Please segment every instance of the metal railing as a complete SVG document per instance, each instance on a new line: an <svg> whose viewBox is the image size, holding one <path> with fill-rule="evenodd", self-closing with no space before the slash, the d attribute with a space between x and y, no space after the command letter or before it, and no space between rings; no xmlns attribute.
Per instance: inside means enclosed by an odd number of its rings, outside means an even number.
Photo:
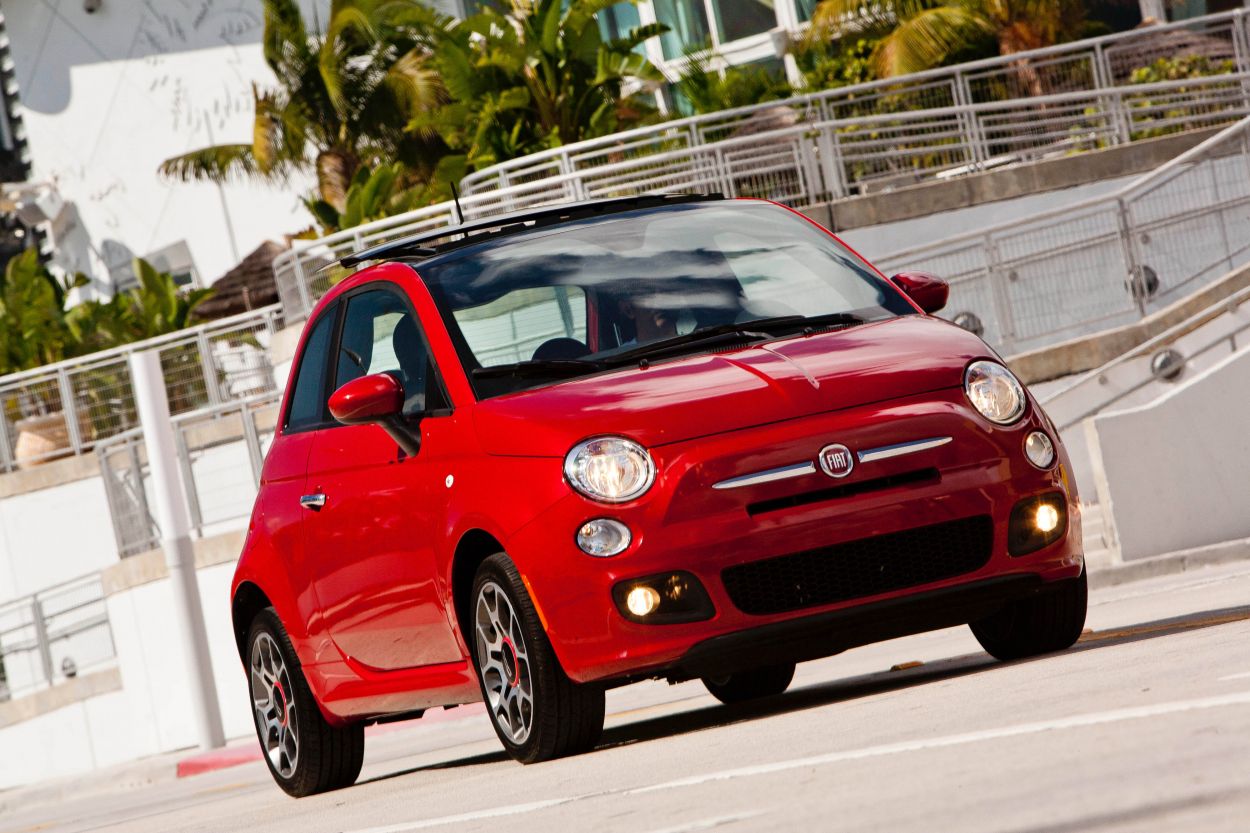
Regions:
<svg viewBox="0 0 1250 833"><path fill-rule="evenodd" d="M715 191L731 196L758 196L801 207L846 194L854 183L965 173L992 165L1090 149L1179 130L1222 125L1250 113L1250 75L1245 73L1132 86L1097 92L1067 93L1036 98L818 122L649 155L462 198L465 220L552 202L665 191ZM279 294L287 321L305 319L318 299L349 271L334 265L341 256L369 245L408 234L458 223L456 205L443 203L299 244L273 261Z"/></svg>
<svg viewBox="0 0 1250 833"><path fill-rule="evenodd" d="M474 194L595 169L639 157L690 148L749 133L758 133L779 121L814 123L858 118L874 114L962 107L1067 92L1099 92L1130 83L1132 71L1162 57L1196 53L1215 61L1231 61L1236 72L1250 72L1250 13L1238 10L942 68L916 74L826 90L789 98L661 123L569 145L507 161L468 175L460 186L463 194Z"/></svg>
<svg viewBox="0 0 1250 833"><path fill-rule="evenodd" d="M101 580L98 574L76 579L0 605L0 702L44 688L86 672L92 671L113 661L115 652Z"/></svg>
<svg viewBox="0 0 1250 833"><path fill-rule="evenodd" d="M276 388L267 348L273 333L281 327L281 310L275 305L155 338L14 374L0 377L0 472L13 470L19 466L89 451L100 442L138 426L128 361L131 352L160 349L171 410L175 414L263 393L274 393Z"/></svg>
<svg viewBox="0 0 1250 833"><path fill-rule="evenodd" d="M1082 374L1070 384L1048 396L1042 403L1062 432L1114 406L1131 406L1139 403L1140 394L1150 388L1163 389L1167 384L1180 381L1189 367L1208 363L1233 353L1250 343L1250 286L1212 304L1133 349L1095 369Z"/></svg>
<svg viewBox="0 0 1250 833"><path fill-rule="evenodd" d="M885 273L917 268L936 272L951 281L951 298L944 315L971 327L1004 353L1013 353L1130 322L1184 296L1250 260L1250 118L1245 118L1160 167L1110 194L874 259Z"/></svg>
<svg viewBox="0 0 1250 833"><path fill-rule="evenodd" d="M249 517L259 484L264 458L272 441L280 401L271 393L174 416L173 421L176 451L186 493L193 534L202 537L237 526L237 521ZM159 547L161 535L151 512L150 480L141 430L136 428L99 443L96 449L120 557L127 557Z"/></svg>

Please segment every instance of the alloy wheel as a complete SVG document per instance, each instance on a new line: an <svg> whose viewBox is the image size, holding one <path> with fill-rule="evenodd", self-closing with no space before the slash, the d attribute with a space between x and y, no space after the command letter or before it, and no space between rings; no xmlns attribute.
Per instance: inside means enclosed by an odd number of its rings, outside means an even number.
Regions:
<svg viewBox="0 0 1250 833"><path fill-rule="evenodd" d="M488 581L480 587L475 607L476 650L488 706L497 725L510 741L519 745L525 743L532 729L534 716L534 701L533 677L520 619L505 591L495 581Z"/></svg>
<svg viewBox="0 0 1250 833"><path fill-rule="evenodd" d="M283 778L291 778L295 773L299 755L299 739L296 724L296 710L290 676L285 660L275 640L268 633L260 632L254 638L249 666L254 713L264 751L274 770Z"/></svg>

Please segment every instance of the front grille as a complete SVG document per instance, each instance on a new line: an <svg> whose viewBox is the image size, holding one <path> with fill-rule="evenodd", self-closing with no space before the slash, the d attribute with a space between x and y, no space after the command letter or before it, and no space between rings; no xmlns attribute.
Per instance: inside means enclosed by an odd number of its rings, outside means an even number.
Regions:
<svg viewBox="0 0 1250 833"><path fill-rule="evenodd" d="M865 597L958 576L986 565L991 554L993 530L990 516L978 516L743 564L723 570L722 579L732 602L743 612L760 615L777 613Z"/></svg>
<svg viewBox="0 0 1250 833"><path fill-rule="evenodd" d="M850 483L784 497L765 500L749 504L746 508L747 512L751 516L874 492L905 486L912 486L936 483L940 481L940 474L937 468L927 468L873 479L856 481Z"/></svg>

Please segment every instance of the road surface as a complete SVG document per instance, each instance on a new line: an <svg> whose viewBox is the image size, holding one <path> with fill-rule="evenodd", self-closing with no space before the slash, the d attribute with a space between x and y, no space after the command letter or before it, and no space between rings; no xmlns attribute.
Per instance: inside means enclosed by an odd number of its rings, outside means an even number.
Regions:
<svg viewBox="0 0 1250 833"><path fill-rule="evenodd" d="M52 801L47 790L0 816L0 831L265 831L402 833L406 831L627 831L631 833L780 830L1060 831L1250 831L1250 565L1243 563L1110 588L1092 594L1088 634L1069 652L1007 664L991 661L964 628L902 639L802 665L788 694L746 707L722 707L696 682L677 686L649 683L609 692L607 729L599 749L585 756L525 767L505 759L479 707L466 707L437 721L416 721L370 737L361 781L352 789L296 801L278 791L260 762L134 788L120 769L115 787L95 777Z"/></svg>

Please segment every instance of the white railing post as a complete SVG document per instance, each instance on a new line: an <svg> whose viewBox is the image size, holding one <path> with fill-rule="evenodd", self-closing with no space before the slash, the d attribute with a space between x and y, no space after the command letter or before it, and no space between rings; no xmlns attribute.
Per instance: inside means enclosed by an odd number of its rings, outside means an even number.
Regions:
<svg viewBox="0 0 1250 833"><path fill-rule="evenodd" d="M66 422L67 432L71 447L75 455L80 454L83 448L83 440L78 422L73 390L66 368L62 367L57 370L56 376L62 405L62 414Z"/></svg>
<svg viewBox="0 0 1250 833"><path fill-rule="evenodd" d="M246 401L240 407L240 416L243 426L245 444L248 451L249 462L255 485L259 488L262 474L264 458L260 444L259 435L257 431L253 412Z"/></svg>
<svg viewBox="0 0 1250 833"><path fill-rule="evenodd" d="M999 350L1004 353L1014 352L1014 347L1017 337L1013 311L1006 283L1006 277L1002 272L1002 266L993 236L987 235L985 239L986 267L987 279L989 279L992 302L999 327Z"/></svg>
<svg viewBox="0 0 1250 833"><path fill-rule="evenodd" d="M205 330L201 328L196 335L196 343L200 358L201 367L206 389L206 394L211 405L219 405L222 401L221 393L218 383L216 366L212 353L212 347Z"/></svg>
<svg viewBox="0 0 1250 833"><path fill-rule="evenodd" d="M14 466L12 455L12 446L10 442L7 419L2 410L0 412L0 471L6 472L12 470Z"/></svg>
<svg viewBox="0 0 1250 833"><path fill-rule="evenodd" d="M224 735L196 571L194 552L190 537L187 497L179 474L174 434L158 351L150 350L131 354L130 361L138 414L143 429L155 499L156 520L159 526L173 593L174 625L180 632L182 651L188 666L186 675L198 745L205 749L224 746Z"/></svg>
<svg viewBox="0 0 1250 833"><path fill-rule="evenodd" d="M298 249L292 250L294 265L296 288L301 305L301 309L304 319L310 317L313 308L308 289L303 263L301 256L302 252Z"/></svg>
<svg viewBox="0 0 1250 833"><path fill-rule="evenodd" d="M45 682L50 686L54 683L54 670L48 633L42 604L40 598L36 595L31 597L31 613L37 651Z"/></svg>
<svg viewBox="0 0 1250 833"><path fill-rule="evenodd" d="M1147 315L1145 292L1145 275L1136 256L1136 245L1133 234L1132 222L1126 200L1122 198L1116 198L1116 214L1118 234L1121 245L1129 288L1138 308L1139 313L1143 318Z"/></svg>

